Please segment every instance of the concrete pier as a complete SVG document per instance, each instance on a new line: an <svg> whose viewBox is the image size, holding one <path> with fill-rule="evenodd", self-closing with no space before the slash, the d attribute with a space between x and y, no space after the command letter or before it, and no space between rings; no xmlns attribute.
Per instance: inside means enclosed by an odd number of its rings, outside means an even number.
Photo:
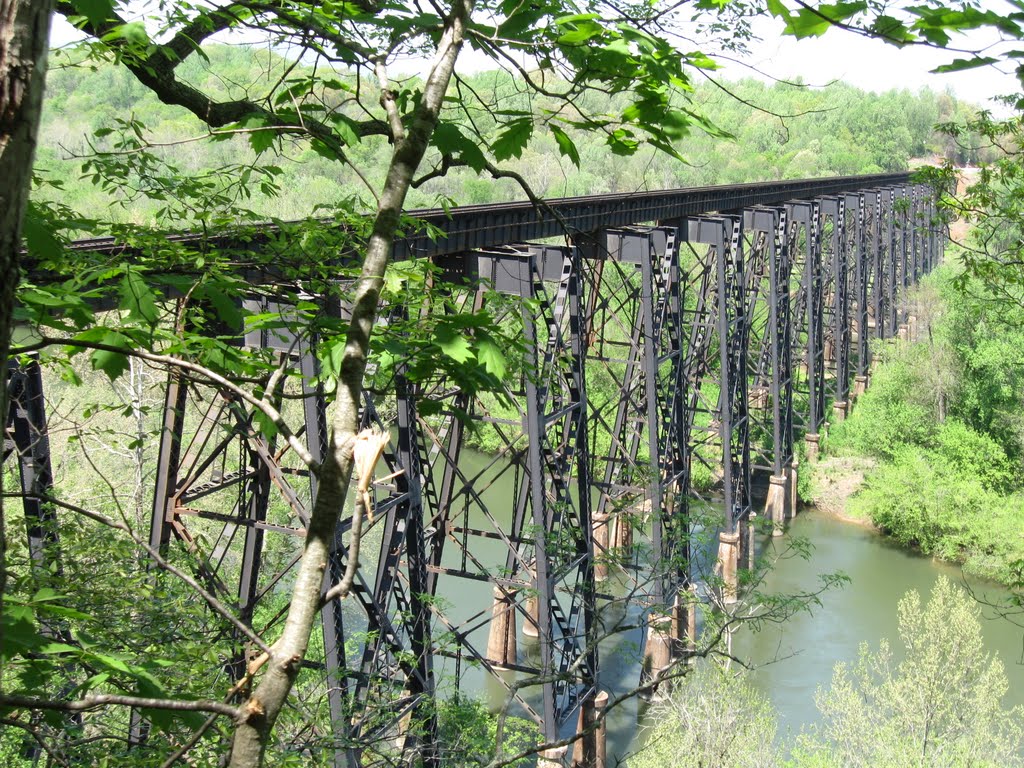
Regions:
<svg viewBox="0 0 1024 768"><path fill-rule="evenodd" d="M633 545L633 536L632 525L628 514L623 511L619 511L614 518L612 545L619 553L620 557L627 557Z"/></svg>
<svg viewBox="0 0 1024 768"><path fill-rule="evenodd" d="M857 375L854 380L854 385L852 395L854 399L858 398L868 390L869 378L867 375Z"/></svg>
<svg viewBox="0 0 1024 768"><path fill-rule="evenodd" d="M841 423L845 420L848 413L848 407L849 405L847 401L838 401L833 403L832 410L833 408L833 422L837 424Z"/></svg>
<svg viewBox="0 0 1024 768"><path fill-rule="evenodd" d="M718 563L723 584L722 595L724 604L736 603L738 590L738 575L740 540L740 534L721 532L720 537Z"/></svg>
<svg viewBox="0 0 1024 768"><path fill-rule="evenodd" d="M789 501L789 478L784 469L784 474L770 476L769 486L764 513L765 517L772 521L772 537L782 536L784 532L784 526L787 516L787 508Z"/></svg>
<svg viewBox="0 0 1024 768"><path fill-rule="evenodd" d="M817 461L819 453L820 434L814 433L807 433L804 438L805 442L806 456L809 463L813 463Z"/></svg>
<svg viewBox="0 0 1024 768"><path fill-rule="evenodd" d="M582 736L574 743L572 764L573 768L607 768L607 731L605 713L609 700L609 694L605 691L598 691L595 696L581 703L577 734Z"/></svg>
<svg viewBox="0 0 1024 768"><path fill-rule="evenodd" d="M528 638L539 638L539 600L535 589L524 601L523 605L525 610L526 616L523 622L522 634ZM531 569L530 574L531 580L531 584L536 585L536 573Z"/></svg>
<svg viewBox="0 0 1024 768"><path fill-rule="evenodd" d="M488 660L497 667L507 667L516 663L517 655L517 639L514 600L514 593L495 586L493 591L492 617L490 626L486 653Z"/></svg>
<svg viewBox="0 0 1024 768"><path fill-rule="evenodd" d="M565 768L565 759L568 749L566 745L547 749L540 752L539 758L537 764L537 768Z"/></svg>
<svg viewBox="0 0 1024 768"><path fill-rule="evenodd" d="M651 613L648 618L647 632L642 664L641 681L648 682L656 679L672 665L673 655L672 626L673 622L671 616Z"/></svg>
<svg viewBox="0 0 1024 768"><path fill-rule="evenodd" d="M674 655L678 658L689 659L696 648L696 624L697 608L699 601L696 584L690 584L688 588L684 588L675 597L672 614L672 628L671 632L674 646Z"/></svg>

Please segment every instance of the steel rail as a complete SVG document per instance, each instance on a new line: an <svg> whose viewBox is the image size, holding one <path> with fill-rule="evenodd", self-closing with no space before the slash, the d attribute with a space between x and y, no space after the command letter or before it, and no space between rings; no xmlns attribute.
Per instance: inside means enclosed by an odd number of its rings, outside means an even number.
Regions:
<svg viewBox="0 0 1024 768"><path fill-rule="evenodd" d="M477 249L643 223L665 222L703 213L733 211L755 206L778 205L789 201L904 183L911 177L909 172L777 181L562 198L544 201L541 206L525 201L459 207L450 209L415 209L407 212L408 217L423 221L442 234L432 237L424 232L396 239L394 253L396 259L452 254ZM273 223L255 226L244 235L229 232L211 237L189 232L167 235L168 242L190 243L205 240L229 246L234 238L244 238L237 243L251 245L279 230ZM112 237L77 240L69 246L73 251L106 253L131 253L134 249Z"/></svg>

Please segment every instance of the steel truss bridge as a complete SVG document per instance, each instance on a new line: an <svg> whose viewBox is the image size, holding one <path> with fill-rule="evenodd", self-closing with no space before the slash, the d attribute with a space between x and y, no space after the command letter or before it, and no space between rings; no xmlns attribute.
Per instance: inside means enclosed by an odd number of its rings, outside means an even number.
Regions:
<svg viewBox="0 0 1024 768"><path fill-rule="evenodd" d="M769 183L555 200L544 211L523 203L413 213L441 227L442 237L401 240L395 258L430 258L454 284L452 303L474 308L507 296L506 318L520 327L528 354L510 372L504 401L469 397L447 381L424 393L400 377L386 398L366 396L363 420L392 434L374 490L376 511L352 599L323 609L324 656L310 663L325 677L339 760L358 758L359 745L375 734L401 734L409 716L434 696L441 677L459 682L468 674L492 676L552 741L572 731L604 702L599 642L613 595L608 576L623 569L627 598L647 617L644 670L649 679L692 646L695 583L716 587L725 603L737 597L737 572L750 562L756 478L768 479L764 514L776 534L795 512L796 446L802 439L811 460L828 420L841 419L868 383L875 344L898 335L908 320L902 301L907 289L941 259L945 237L932 190L898 174ZM152 548L186 551L202 581L253 625L297 561L315 482L282 445L259 435L244 404L178 372L171 372L166 387L150 535ZM31 556L40 565L60 546L54 510L40 501L52 485L42 376L38 364L25 362L7 372L11 403L3 457L19 463ZM245 337L250 347L277 347L303 373L302 417L309 451L319 459L327 440L326 405L311 344L257 333ZM695 538L710 509L719 509L715 572L698 574ZM471 423L484 424L501 446L496 455L467 464ZM324 588L338 581L345 569L351 510L343 513ZM426 727L401 739L398 748L435 758L430 715ZM110 240L80 243L86 251L114 248ZM492 492L495 482L513 488L511 495ZM434 405L425 416L418 407L428 395ZM479 557L484 541L498 560ZM244 660L228 666L241 676Z"/></svg>

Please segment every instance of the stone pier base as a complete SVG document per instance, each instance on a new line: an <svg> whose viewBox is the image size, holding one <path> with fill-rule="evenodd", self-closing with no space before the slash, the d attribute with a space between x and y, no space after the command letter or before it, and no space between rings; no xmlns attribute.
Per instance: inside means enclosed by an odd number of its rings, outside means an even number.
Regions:
<svg viewBox="0 0 1024 768"><path fill-rule="evenodd" d="M621 512L615 515L611 543L612 547L618 550L620 556L627 557L633 543L633 534L631 522L627 514Z"/></svg>
<svg viewBox="0 0 1024 768"><path fill-rule="evenodd" d="M594 698L588 699L581 704L577 733L581 737L574 743L572 768L607 768L607 732L605 712L609 699L609 694L605 691L598 691Z"/></svg>
<svg viewBox="0 0 1024 768"><path fill-rule="evenodd" d="M838 401L833 403L833 422L837 424L841 423L845 420L848 413L849 403L846 401Z"/></svg>
<svg viewBox="0 0 1024 768"><path fill-rule="evenodd" d="M787 517L787 511L789 491L789 477L786 473L779 475L774 475L770 477L768 494L765 505L764 514L767 519L771 520L773 537L783 536L784 524Z"/></svg>
<svg viewBox="0 0 1024 768"><path fill-rule="evenodd" d="M805 442L806 456L809 463L813 463L817 461L819 453L819 449L820 435L816 433L810 433L805 435Z"/></svg>
<svg viewBox="0 0 1024 768"><path fill-rule="evenodd" d="M673 656L672 649L673 642L671 637L672 623L672 617L660 614L650 614L648 618L647 634L644 650L641 674L641 682L648 682L655 680L671 665Z"/></svg>
<svg viewBox="0 0 1024 768"><path fill-rule="evenodd" d="M867 391L869 383L869 377L866 375L859 375L854 378L853 397L858 398Z"/></svg>
<svg viewBox="0 0 1024 768"><path fill-rule="evenodd" d="M524 637L534 639L539 637L539 599L536 593L527 596L524 602L524 607L526 615L523 624L522 633ZM536 578L535 574L531 573L531 583L536 585Z"/></svg>
<svg viewBox="0 0 1024 768"><path fill-rule="evenodd" d="M517 639L513 593L505 591L496 586L493 590L492 620L490 626L486 654L489 661L497 667L507 667L516 663L517 655Z"/></svg>
<svg viewBox="0 0 1024 768"><path fill-rule="evenodd" d="M721 532L718 556L718 564L723 582L722 597L725 604L735 603L738 598L738 575L740 540L740 533L729 533Z"/></svg>
<svg viewBox="0 0 1024 768"><path fill-rule="evenodd" d="M568 749L566 745L549 748L541 751L537 763L537 768L564 768L565 764L565 759Z"/></svg>
<svg viewBox="0 0 1024 768"><path fill-rule="evenodd" d="M671 632L674 648L674 655L679 658L691 660L693 652L696 648L696 621L698 601L696 584L691 584L688 588L684 588L676 595L673 606Z"/></svg>

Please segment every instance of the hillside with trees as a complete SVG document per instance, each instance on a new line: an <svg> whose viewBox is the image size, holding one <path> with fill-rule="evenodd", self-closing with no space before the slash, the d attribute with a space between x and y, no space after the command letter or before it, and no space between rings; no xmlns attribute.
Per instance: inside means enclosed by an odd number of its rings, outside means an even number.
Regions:
<svg viewBox="0 0 1024 768"><path fill-rule="evenodd" d="M975 163L987 152L969 135L959 144L935 126L945 123L967 124L976 110L947 92L894 90L876 94L837 82L821 89L797 83L727 82L698 82L692 95L693 109L705 117L709 130L692 129L673 144L684 162L667 157L654 147L623 155L579 128L565 128L578 153L579 167L561 151L555 133L537 137L513 159L512 168L538 197L546 198L810 177L868 174L904 170L915 162L946 156L958 164ZM154 226L167 220L166 191L152 172L170 179L176 174L201 180L225 193L221 205L248 209L258 216L297 220L355 197L369 204L367 188L353 168L372 183L379 183L385 172L384 138L369 138L351 149L344 164L287 135L266 140L266 152L247 165L242 163L260 134L228 134L210 142L208 129L194 116L163 103L125 69L109 63L82 63L85 52L73 48L56 55L47 90L36 171L43 180L60 182L59 189L44 183L35 197L65 204L84 216ZM207 60L192 59L182 67L182 77L222 99L237 98L253 84L281 79L298 85L314 73L265 48L241 45L210 47ZM515 178L494 179L468 168L457 168L410 191L409 205L422 208L522 200L526 193ZM556 108L552 100L530 95L521 77L493 70L468 75L460 86L460 97L477 104L473 129L488 132L486 112L493 105L542 112ZM355 110L343 104L353 79L342 71L318 95L326 109L337 109L355 119ZM625 108L625 97L593 92L586 97L591 111L608 114ZM145 168L131 155L122 154L143 132L154 159ZM200 212L183 212L184 226ZM429 166L439 161L436 149L426 160Z"/></svg>

